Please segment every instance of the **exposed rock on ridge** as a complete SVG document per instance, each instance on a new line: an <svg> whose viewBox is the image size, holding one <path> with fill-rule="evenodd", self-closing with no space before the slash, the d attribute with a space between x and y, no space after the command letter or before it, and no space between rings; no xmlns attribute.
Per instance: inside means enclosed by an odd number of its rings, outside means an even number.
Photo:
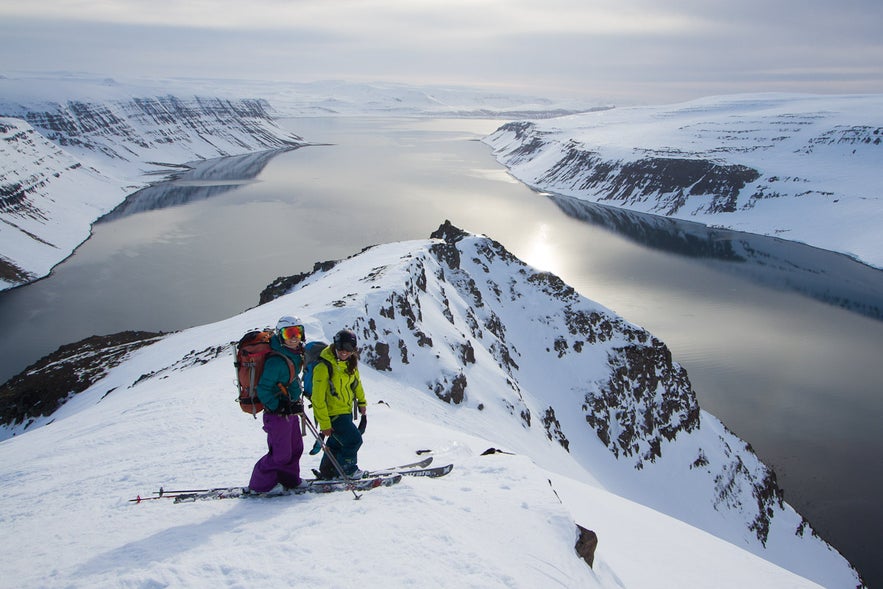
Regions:
<svg viewBox="0 0 883 589"><path fill-rule="evenodd" d="M158 340L162 334L145 332L123 332L107 336L94 336L64 346L25 369L22 373L0 386L0 424L12 428L20 426L23 431L34 418L50 415L72 396L85 390L105 375L108 371L122 362L130 352Z"/></svg>

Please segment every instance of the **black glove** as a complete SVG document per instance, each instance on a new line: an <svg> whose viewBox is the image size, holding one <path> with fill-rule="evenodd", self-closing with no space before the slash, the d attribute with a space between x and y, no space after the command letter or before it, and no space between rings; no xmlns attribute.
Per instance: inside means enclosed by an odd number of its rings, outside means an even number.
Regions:
<svg viewBox="0 0 883 589"><path fill-rule="evenodd" d="M290 404L292 414L300 415L304 413L304 406L302 401L299 399Z"/></svg>
<svg viewBox="0 0 883 589"><path fill-rule="evenodd" d="M357 427L357 428L360 433L360 434L364 434L367 426L367 418L366 414L362 414L361 417L360 421Z"/></svg>
<svg viewBox="0 0 883 589"><path fill-rule="evenodd" d="M274 413L280 415L290 415L292 412L292 400L288 397L280 397L278 405Z"/></svg>

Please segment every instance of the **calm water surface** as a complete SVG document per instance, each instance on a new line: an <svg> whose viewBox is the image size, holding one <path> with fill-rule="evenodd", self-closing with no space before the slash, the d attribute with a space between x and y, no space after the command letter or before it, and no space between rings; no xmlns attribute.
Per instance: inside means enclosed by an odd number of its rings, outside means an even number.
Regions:
<svg viewBox="0 0 883 589"><path fill-rule="evenodd" d="M676 360L687 368L702 407L720 418L776 470L788 501L849 558L872 586L883 581L875 553L883 538L881 417L883 413L879 372L883 338L883 274L837 255L794 244L590 206L568 198L537 194L511 178L478 140L501 124L491 120L317 119L286 120L284 124L311 142L326 143L268 157L252 156L211 164L184 179L143 192L94 229L93 237L44 281L0 295L2 381L58 346L87 336L131 329L174 330L225 318L257 304L259 292L273 279L309 270L314 262L350 256L369 244L426 237L446 219L465 229L491 236L530 264L555 272L585 295L654 333L669 345Z"/></svg>

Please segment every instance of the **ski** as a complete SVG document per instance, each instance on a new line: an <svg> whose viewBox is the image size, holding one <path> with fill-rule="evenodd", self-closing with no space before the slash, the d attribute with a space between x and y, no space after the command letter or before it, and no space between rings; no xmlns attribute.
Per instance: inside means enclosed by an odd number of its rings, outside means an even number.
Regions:
<svg viewBox="0 0 883 589"><path fill-rule="evenodd" d="M436 478L444 476L450 473L453 468L453 464L447 464L449 465L424 468L409 468L404 466L389 470L383 470L365 471L359 480L363 480L369 478L397 475L420 477ZM344 482L344 479L337 478L325 480L337 482Z"/></svg>
<svg viewBox="0 0 883 589"><path fill-rule="evenodd" d="M145 501L167 498L175 499L183 495L203 495L227 493L235 493L236 489L242 490L242 487L224 487L166 490L161 487L153 496L145 497L138 496L128 501L138 503ZM431 456L415 462L370 471L358 481L362 481L366 478L377 477L399 473L401 471L408 471L423 470L432 463L433 458ZM340 479L325 481L305 479L312 486L320 484L340 483L347 482ZM409 476L444 476L441 474L409 474ZM319 492L318 489L310 492Z"/></svg>
<svg viewBox="0 0 883 589"><path fill-rule="evenodd" d="M429 466L433 461L433 457L431 456L418 461L407 464L368 471L369 475L384 473L398 472L406 470L421 469Z"/></svg>
<svg viewBox="0 0 883 589"><path fill-rule="evenodd" d="M421 469L429 466L433 462L433 457L429 457L412 463L372 470L368 471L364 471L360 478L398 473L403 473L417 469ZM323 479L318 469L313 468L312 471L317 480L344 480L339 477L335 477L331 479Z"/></svg>
<svg viewBox="0 0 883 589"><path fill-rule="evenodd" d="M305 487L292 488L273 493L260 493L250 492L244 487L219 488L202 492L180 493L165 493L162 497L173 499L175 503L238 498L248 499L269 498L310 493L325 493L345 491L364 491L383 486L391 486L401 481L402 475L395 474L351 481L336 480L328 481L308 480ZM157 499L161 497L154 497L146 499Z"/></svg>
<svg viewBox="0 0 883 589"><path fill-rule="evenodd" d="M453 468L453 463L448 465L425 468L397 469L391 472L379 471L370 471L366 473L365 477L371 477L382 476L390 474L398 474L406 476L421 477L436 478L444 476L450 473Z"/></svg>

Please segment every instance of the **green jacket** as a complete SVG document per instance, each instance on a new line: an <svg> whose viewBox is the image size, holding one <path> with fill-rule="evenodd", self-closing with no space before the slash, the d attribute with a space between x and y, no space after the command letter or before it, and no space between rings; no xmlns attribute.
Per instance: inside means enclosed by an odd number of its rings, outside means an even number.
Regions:
<svg viewBox="0 0 883 589"><path fill-rule="evenodd" d="M257 388L258 397L268 411L273 412L278 409L281 392L276 383L281 383L287 388L292 401L299 399L302 395L300 380L296 376L300 373L303 362L302 355L282 345L278 336L272 335L270 345L274 351L284 355L294 363L295 371L294 381L289 385L290 372L287 362L282 358L274 354L267 356Z"/></svg>
<svg viewBox="0 0 883 589"><path fill-rule="evenodd" d="M320 357L329 362L333 368L331 377L334 387L329 386L328 366L323 362L317 363L313 369L312 402L314 416L320 430L326 430L331 428L331 419L339 415L349 414L352 410L354 398L357 399L359 408L366 406L366 401L358 370L357 368L351 375L347 371L347 363L336 358L330 345L320 352Z"/></svg>

